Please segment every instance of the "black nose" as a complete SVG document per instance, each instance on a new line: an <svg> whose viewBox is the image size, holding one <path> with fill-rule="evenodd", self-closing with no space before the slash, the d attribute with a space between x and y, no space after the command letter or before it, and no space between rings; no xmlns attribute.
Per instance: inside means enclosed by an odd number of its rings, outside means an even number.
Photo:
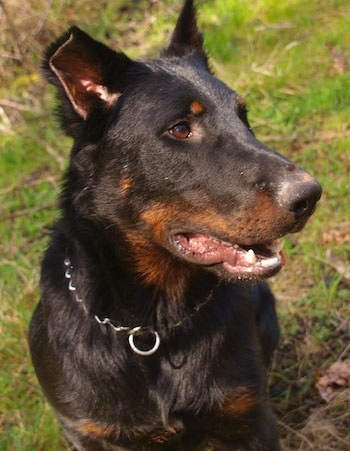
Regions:
<svg viewBox="0 0 350 451"><path fill-rule="evenodd" d="M322 189L319 183L306 173L303 173L301 177L291 178L283 182L278 193L278 202L282 207L295 215L295 219L304 219L311 215L314 212L317 201L321 198Z"/></svg>

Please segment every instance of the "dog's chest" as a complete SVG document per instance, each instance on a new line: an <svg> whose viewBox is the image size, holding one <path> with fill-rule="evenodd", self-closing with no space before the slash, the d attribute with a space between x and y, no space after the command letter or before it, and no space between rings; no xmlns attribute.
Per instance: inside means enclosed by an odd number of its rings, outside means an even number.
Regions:
<svg viewBox="0 0 350 451"><path fill-rule="evenodd" d="M247 434L253 435L254 424L263 408L264 402L259 380L251 380L249 385L223 377L209 381L205 376L205 370L199 371L187 372L177 368L172 375L171 383L163 381L165 387L157 387L156 393L158 412L158 418L153 417L151 423L145 428L149 429L144 433L140 443L147 449L155 449L159 446L173 446L178 443L179 449L200 449L207 451L217 449L224 450L232 440L243 440ZM246 423L246 428L240 432L241 424ZM234 378L233 374L227 376Z"/></svg>
<svg viewBox="0 0 350 451"><path fill-rule="evenodd" d="M264 382L262 377L260 363L255 350L251 347L250 365L248 378L244 373L248 370L244 367L243 358L241 365L233 364L236 359L232 360L224 345L224 352L219 349L215 350L216 355L213 355L213 350L206 349L202 346L200 350L191 354L164 358L160 365L154 389L149 392L151 396L155 395L156 402L159 408L162 418L182 414L186 417L197 416L205 418L207 414L211 417L216 416L220 418L237 418L257 408L262 399L262 395L264 388Z"/></svg>

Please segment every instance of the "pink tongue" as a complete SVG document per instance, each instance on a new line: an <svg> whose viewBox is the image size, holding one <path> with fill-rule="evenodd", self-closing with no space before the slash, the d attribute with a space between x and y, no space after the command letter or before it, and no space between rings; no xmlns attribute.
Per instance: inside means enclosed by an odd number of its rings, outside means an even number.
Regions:
<svg viewBox="0 0 350 451"><path fill-rule="evenodd" d="M237 248L228 243L212 238L206 235L196 234L189 234L185 235L181 235L179 241L182 247L188 251L199 260L203 261L207 264L213 264L222 262L226 262L233 266L239 263L244 265L244 253L246 252L238 247Z"/></svg>

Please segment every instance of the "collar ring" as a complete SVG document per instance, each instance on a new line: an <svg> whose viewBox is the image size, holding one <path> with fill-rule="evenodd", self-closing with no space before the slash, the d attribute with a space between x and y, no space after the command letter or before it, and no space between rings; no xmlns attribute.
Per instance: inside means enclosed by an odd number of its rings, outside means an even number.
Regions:
<svg viewBox="0 0 350 451"><path fill-rule="evenodd" d="M151 330L147 332L154 335L154 343L153 347L148 350L142 350L137 347L134 340L135 336L139 335L143 333L143 329L140 325L130 330L128 341L129 339L129 344L132 350L137 354L143 356L148 356L153 354L158 350L160 343L160 337L157 331Z"/></svg>

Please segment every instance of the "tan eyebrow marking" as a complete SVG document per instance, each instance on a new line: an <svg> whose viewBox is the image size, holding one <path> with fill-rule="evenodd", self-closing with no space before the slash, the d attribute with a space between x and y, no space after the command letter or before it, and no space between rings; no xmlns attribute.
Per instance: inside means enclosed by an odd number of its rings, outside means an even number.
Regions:
<svg viewBox="0 0 350 451"><path fill-rule="evenodd" d="M193 115L196 116L203 114L205 110L205 108L202 103L197 100L195 100L191 102L190 106L190 110Z"/></svg>

